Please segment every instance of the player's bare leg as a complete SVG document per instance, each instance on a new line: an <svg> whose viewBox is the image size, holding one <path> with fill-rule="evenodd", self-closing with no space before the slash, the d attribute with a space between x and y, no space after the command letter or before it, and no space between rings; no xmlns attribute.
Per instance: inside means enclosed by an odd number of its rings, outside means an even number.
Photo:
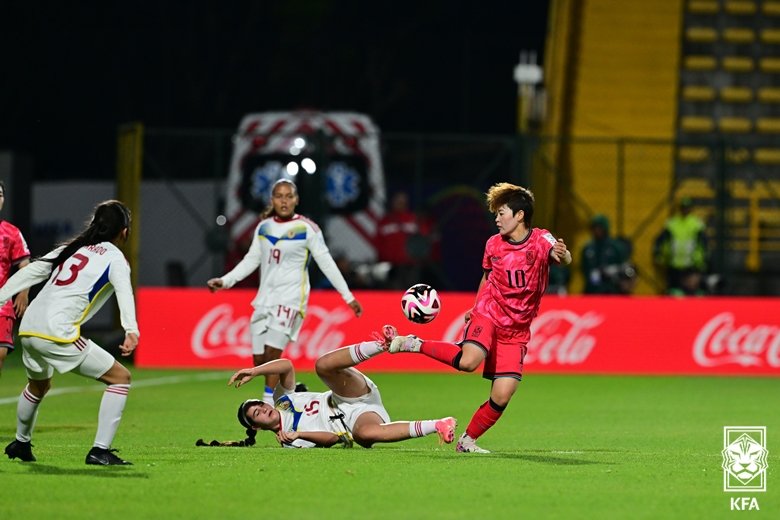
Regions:
<svg viewBox="0 0 780 520"><path fill-rule="evenodd" d="M454 438L454 432L458 422L451 417L436 420L416 421L397 421L389 423L383 423L381 417L373 412L367 412L358 417L352 432L355 442L364 447L369 448L375 443L384 443L395 442L437 433L441 443L451 443Z"/></svg>
<svg viewBox="0 0 780 520"><path fill-rule="evenodd" d="M267 345L266 344L264 353L258 356L261 358L259 362L255 361L255 366L281 358L283 350ZM265 386L273 390L279 382L279 376L275 374L265 376Z"/></svg>
<svg viewBox="0 0 780 520"><path fill-rule="evenodd" d="M254 366L259 366L267 362L281 358L282 349L276 348L269 345L263 345L263 353L253 353L253 360ZM263 401L272 406L273 406L273 391L279 381L279 377L276 374L264 376L265 388L264 390Z"/></svg>
<svg viewBox="0 0 780 520"><path fill-rule="evenodd" d="M315 365L316 372L321 380L335 393L344 397L359 397L367 394L370 389L365 379L361 373L352 367L357 364L349 350L355 346L348 346L327 353L318 358Z"/></svg>
<svg viewBox="0 0 780 520"><path fill-rule="evenodd" d="M395 327L388 325L384 325L381 331L373 334L373 340L355 344L329 352L321 356L316 362L315 367L319 377L334 392L344 397L358 397L367 394L369 389L362 374L356 370L350 369L356 365L386 351L390 344L397 334Z"/></svg>
<svg viewBox="0 0 780 520"><path fill-rule="evenodd" d="M2 371L2 369L9 350L8 348L2 345L0 345L0 374Z"/></svg>
<svg viewBox="0 0 780 520"><path fill-rule="evenodd" d="M500 406L506 407L519 386L519 380L511 377L501 377L495 379L491 388L491 392L490 396L491 400Z"/></svg>

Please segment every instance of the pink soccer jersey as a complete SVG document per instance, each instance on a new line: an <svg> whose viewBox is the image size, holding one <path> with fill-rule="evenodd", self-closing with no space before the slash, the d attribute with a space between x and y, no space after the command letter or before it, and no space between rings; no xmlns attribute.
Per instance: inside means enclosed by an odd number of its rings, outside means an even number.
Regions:
<svg viewBox="0 0 780 520"><path fill-rule="evenodd" d="M540 302L548 284L550 257L550 252L556 240L548 230L532 228L531 233L522 242L514 242L504 238L499 234L491 236L486 243L482 266L488 274L485 283L478 295L474 309L476 313L491 318L497 326L508 329L521 330L528 329L532 320L537 314Z"/></svg>
<svg viewBox="0 0 780 520"><path fill-rule="evenodd" d="M0 222L0 286L4 285L10 276L12 267L21 261L31 256L27 245L19 229L11 223L4 220ZM13 301L9 300L0 310L0 316L15 318L15 314L13 306Z"/></svg>

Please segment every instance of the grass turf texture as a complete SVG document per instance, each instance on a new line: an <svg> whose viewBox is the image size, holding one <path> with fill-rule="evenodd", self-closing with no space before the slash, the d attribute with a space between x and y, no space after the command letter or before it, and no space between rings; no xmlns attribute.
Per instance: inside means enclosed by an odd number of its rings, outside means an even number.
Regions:
<svg viewBox="0 0 780 520"><path fill-rule="evenodd" d="M754 378L621 377L528 375L501 421L478 444L493 451L491 455L457 454L451 445L439 448L435 436L365 449L287 450L279 448L269 433L261 434L253 448L194 447L196 439L242 440L243 433L234 416L241 400L260 395L259 381L237 390L226 386L227 372L133 370L133 387L115 443L120 456L135 463L130 467L92 467L83 463L94 436L102 385L70 374L55 375L53 390L70 389L67 393L49 395L42 404L33 441L37 463L0 460L0 479L4 491L0 519L57 517L61 519L114 516L124 518L236 518L276 516L280 513L297 518L511 518L530 516L549 518L729 518L731 493L724 493L721 465L722 426L767 425L769 454L768 493L743 494L757 497L763 514L780 515L779 445L774 442L780 430L780 379ZM461 434L476 407L486 399L488 383L475 374L372 374L393 420L457 416ZM5 447L15 432L15 400L25 381L17 353L11 356L0 380L0 440ZM313 391L324 388L312 373L298 375Z"/></svg>

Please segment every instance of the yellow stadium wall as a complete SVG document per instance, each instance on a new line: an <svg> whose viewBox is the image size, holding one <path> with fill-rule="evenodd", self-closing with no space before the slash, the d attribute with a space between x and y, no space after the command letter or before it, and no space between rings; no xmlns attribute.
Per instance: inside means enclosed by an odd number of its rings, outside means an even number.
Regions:
<svg viewBox="0 0 780 520"><path fill-rule="evenodd" d="M660 230L667 213L657 211L670 192L673 176L673 146L677 108L682 4L680 0L658 0L651 2L635 0L552 0L545 54L546 87L548 94L548 114L544 130L545 135L572 139L556 147L553 156L556 179L542 172L535 172L534 185L541 195L543 204L552 204L554 208L548 219L557 234L567 239L575 258L571 292L580 292L584 284L577 265L583 245L589 237L588 222L594 213L603 213L611 219L613 231L620 230L629 237L646 219L651 221L634 240L633 260L644 274L652 271L651 252L653 236ZM617 176L622 167L625 180L622 203L617 194ZM647 282L640 282L635 293L648 294L656 291ZM628 145L619 152L615 139L623 139ZM625 210L617 223L620 207Z"/></svg>

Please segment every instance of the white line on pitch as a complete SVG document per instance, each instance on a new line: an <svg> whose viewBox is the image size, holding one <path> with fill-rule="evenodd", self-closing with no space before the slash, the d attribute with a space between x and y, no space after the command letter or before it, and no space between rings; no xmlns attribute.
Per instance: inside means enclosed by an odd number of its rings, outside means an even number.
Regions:
<svg viewBox="0 0 780 520"><path fill-rule="evenodd" d="M168 376L156 378L139 380L131 382L131 388L158 386L173 384L192 381L203 381L221 379L229 377L229 373L218 373L208 372L200 374L176 376ZM107 385L99 384L101 385L78 386L70 387L55 388L51 390L46 394L46 398L52 396L93 391L103 391ZM17 404L19 396L0 398L0 405L13 404Z"/></svg>

